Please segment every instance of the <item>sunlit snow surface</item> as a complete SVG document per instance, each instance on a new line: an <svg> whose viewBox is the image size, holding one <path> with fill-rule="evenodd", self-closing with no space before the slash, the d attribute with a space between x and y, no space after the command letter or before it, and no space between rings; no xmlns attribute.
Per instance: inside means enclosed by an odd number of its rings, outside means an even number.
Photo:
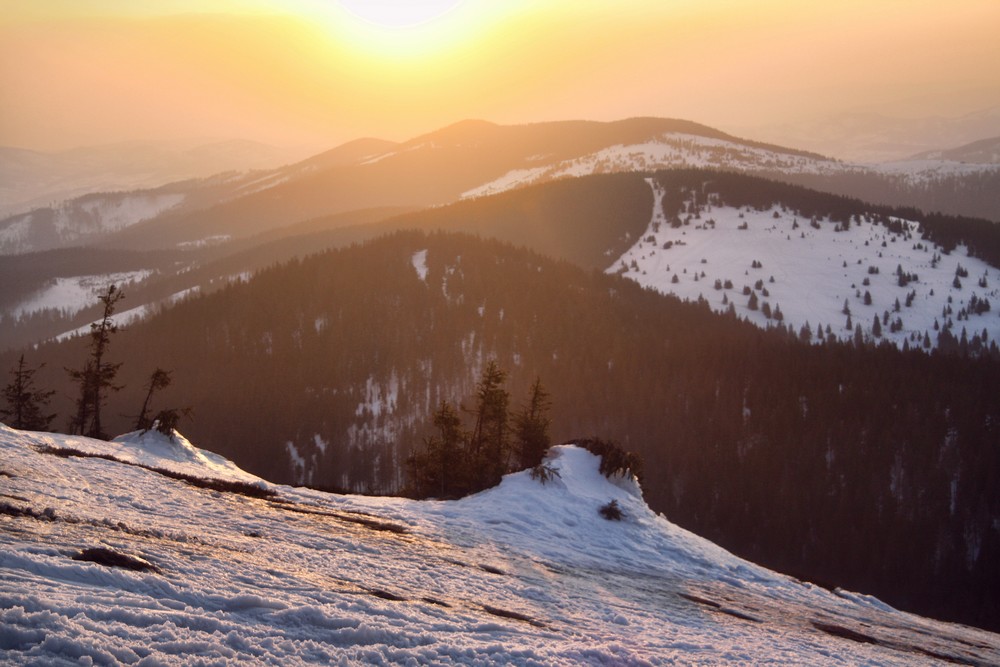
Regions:
<svg viewBox="0 0 1000 667"><path fill-rule="evenodd" d="M863 595L831 593L758 568L673 525L647 509L634 483L612 484L597 473L597 458L573 446L556 448L551 463L562 476L545 486L523 473L507 476L498 488L461 501L429 502L342 496L266 484L180 438L134 434L111 444L60 435L22 433L0 426L0 662L16 664L478 664L934 664L937 657L974 665L1000 662L1000 636L903 614ZM265 485L278 493L273 500L199 488L138 466L95 458L60 457L38 451L47 447L105 453L153 467ZM71 558L95 546L145 560L157 571L134 571ZM597 509L614 498L626 514L622 522L603 520Z"/></svg>

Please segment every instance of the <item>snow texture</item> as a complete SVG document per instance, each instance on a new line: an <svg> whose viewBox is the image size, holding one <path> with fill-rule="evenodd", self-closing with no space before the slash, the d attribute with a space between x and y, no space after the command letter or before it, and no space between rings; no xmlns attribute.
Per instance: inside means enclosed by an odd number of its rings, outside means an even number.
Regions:
<svg viewBox="0 0 1000 667"><path fill-rule="evenodd" d="M4 664L375 664L580 665L769 664L887 665L1000 663L1000 636L969 628L932 621L895 610L868 596L816 588L748 563L656 516L644 503L636 482L600 476L597 457L572 445L554 448L548 462L560 475L545 485L524 472L506 476L499 487L459 501L423 501L345 496L267 484L177 436L135 432L110 443L59 435L21 432L0 426L0 642ZM101 458L55 456L45 451L69 448L194 475L257 484L278 494L270 499L194 486L146 468ZM604 520L597 510L614 499L625 515L621 521Z"/></svg>

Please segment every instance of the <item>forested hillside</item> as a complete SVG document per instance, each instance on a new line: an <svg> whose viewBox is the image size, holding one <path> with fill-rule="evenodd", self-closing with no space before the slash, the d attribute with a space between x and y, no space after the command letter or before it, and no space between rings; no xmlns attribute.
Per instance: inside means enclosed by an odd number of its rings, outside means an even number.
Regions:
<svg viewBox="0 0 1000 667"><path fill-rule="evenodd" d="M191 299L114 337L107 358L123 364L117 380L126 388L110 396L105 421L108 431L128 431L142 402L144 384L156 366L173 371L174 384L155 399L160 406L193 407L183 431L249 470L270 479L358 491L392 492L401 488L401 461L430 433L429 416L442 400L468 400L485 362L492 359L509 372L507 388L518 403L538 376L552 397L553 438L596 436L615 439L645 457L647 501L673 520L763 564L821 581L879 595L891 603L935 615L998 627L1000 490L998 442L1000 366L993 360L832 344L807 346L782 330L768 331L644 289L627 280L577 268L499 243L459 235L407 232L275 267L211 295ZM83 340L44 345L28 355L29 366L45 362L36 383L59 390L59 426L66 422L74 392L62 368L79 368L86 354ZM4 355L0 363L12 368L15 356Z"/></svg>

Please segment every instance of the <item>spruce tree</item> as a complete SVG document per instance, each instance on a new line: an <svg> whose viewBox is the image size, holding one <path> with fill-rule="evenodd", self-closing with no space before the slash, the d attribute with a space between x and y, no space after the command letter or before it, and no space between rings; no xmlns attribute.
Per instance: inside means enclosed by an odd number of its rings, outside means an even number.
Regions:
<svg viewBox="0 0 1000 667"><path fill-rule="evenodd" d="M546 452L551 444L550 436L548 431L550 423L547 413L551 405L547 393L541 384L540 379L536 378L531 388L529 398L521 411L514 418L514 436L521 469L533 468L541 463Z"/></svg>
<svg viewBox="0 0 1000 667"><path fill-rule="evenodd" d="M508 416L509 394L502 386L506 378L506 372L502 371L493 359L487 365L477 386L475 415L476 421L470 440L470 445L475 473L475 482L478 489L489 488L499 483L509 464L510 450Z"/></svg>
<svg viewBox="0 0 1000 667"><path fill-rule="evenodd" d="M466 444L467 435L461 427L461 419L451 403L443 400L433 418L433 424L438 430L438 435L425 438L422 451L416 452L409 457L406 462L408 481L411 493L418 497L436 496L440 498L449 498L460 497L469 491L470 487L469 479L471 471Z"/></svg>
<svg viewBox="0 0 1000 667"><path fill-rule="evenodd" d="M46 430L56 415L43 414L44 409L56 391L39 391L34 388L34 375L44 364L36 368L26 368L24 356L22 353L17 364L10 372L13 380L3 389L3 397L7 404L7 409L0 409L0 418L13 428L36 431Z"/></svg>
<svg viewBox="0 0 1000 667"><path fill-rule="evenodd" d="M101 409L108 391L116 391L122 388L114 384L121 363L108 363L105 358L111 337L119 328L112 318L117 305L124 297L124 293L113 284L97 297L103 306L103 314L100 320L90 325L90 355L82 370L66 369L71 379L79 385L80 392L77 404L77 414L70 423L70 431L99 439L107 439L108 435L104 432L101 417Z"/></svg>

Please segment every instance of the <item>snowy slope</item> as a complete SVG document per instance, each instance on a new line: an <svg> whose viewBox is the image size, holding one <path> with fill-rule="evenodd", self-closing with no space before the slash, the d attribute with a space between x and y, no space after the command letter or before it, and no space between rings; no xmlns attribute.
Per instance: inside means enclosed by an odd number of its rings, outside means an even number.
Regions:
<svg viewBox="0 0 1000 667"><path fill-rule="evenodd" d="M940 331L948 325L955 338L980 336L985 329L987 344L1000 336L1000 270L966 254L961 246L948 255L939 247L921 239L919 223L901 220L898 234L883 225L862 219L845 229L830 220L813 221L777 207L762 211L711 204L676 228L665 218L661 205L664 191L652 178L647 180L656 197L649 227L638 242L608 268L649 287L690 300L706 299L712 309L722 313L732 308L736 314L761 326L778 326L779 320L765 316L764 305L783 314L782 324L798 334L807 323L814 342L820 339L818 327L823 326L823 335L851 341L859 324L865 337L873 339L874 317L880 317L881 339L912 347L937 346ZM970 306L987 299L991 309L977 314ZM747 288L756 295L758 309L750 309ZM900 281L898 271L917 279ZM850 329L844 309L845 301L852 321Z"/></svg>
<svg viewBox="0 0 1000 667"><path fill-rule="evenodd" d="M53 279L52 283L25 299L11 310L11 314L15 317L48 309L55 309L70 315L98 303L98 294L111 283L126 288L149 277L153 272L149 270L83 276L61 277Z"/></svg>
<svg viewBox="0 0 1000 667"><path fill-rule="evenodd" d="M499 178L463 193L464 198L492 195L511 189L549 180L593 174L628 171L649 171L672 168L688 167L787 173L826 174L843 172L851 167L836 161L795 152L748 145L732 141L671 131L644 143L612 146L591 154L570 160L547 162L541 157L539 166L510 171Z"/></svg>
<svg viewBox="0 0 1000 667"><path fill-rule="evenodd" d="M617 145L571 160L548 162L541 156L539 165L513 170L494 180L462 193L465 198L491 195L511 189L555 179L601 173L629 171L651 171L673 168L710 168L757 173L793 175L854 175L875 174L900 178L908 184L924 184L948 177L962 177L1000 171L1000 165L993 163L970 163L940 158L927 158L879 163L850 163L802 153L676 132L671 132L639 144Z"/></svg>
<svg viewBox="0 0 1000 667"><path fill-rule="evenodd" d="M55 208L44 208L0 221L0 254L12 254L68 245L98 235L114 232L150 219L177 207L185 201L185 194L178 193L147 191L148 192L89 195L66 202Z"/></svg>
<svg viewBox="0 0 1000 667"><path fill-rule="evenodd" d="M112 320L117 326L126 327L148 318L157 313L159 309L176 303L200 291L200 287L196 286L170 295L158 301L147 303L115 313ZM100 320L96 320L71 330L63 332L53 337L53 340L63 340L78 336L88 335L91 330L91 326Z"/></svg>
<svg viewBox="0 0 1000 667"><path fill-rule="evenodd" d="M597 458L578 447L557 447L550 462L562 476L543 486L524 472L507 476L500 487L460 501L440 502L342 496L265 484L178 437L134 434L114 444L58 435L24 433L0 426L0 645L9 664L493 664L842 664L846 665L995 664L1000 660L1000 636L898 612L869 597L809 586L748 563L652 514L634 483L600 477ZM243 490L273 491L273 497L196 486L144 467L100 458L44 453L63 448L105 453L157 468L247 483ZM623 522L601 519L597 508L613 499L624 509Z"/></svg>

